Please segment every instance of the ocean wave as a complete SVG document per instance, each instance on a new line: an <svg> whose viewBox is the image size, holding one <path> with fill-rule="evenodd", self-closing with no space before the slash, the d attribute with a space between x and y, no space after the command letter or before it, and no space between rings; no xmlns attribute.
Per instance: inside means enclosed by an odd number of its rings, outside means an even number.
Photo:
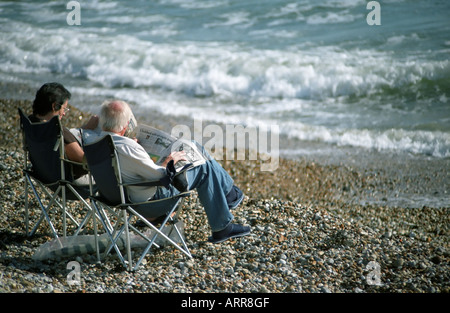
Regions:
<svg viewBox="0 0 450 313"><path fill-rule="evenodd" d="M417 154L427 155L440 158L445 158L450 157L450 134L438 131L409 131L402 129L375 130L363 129L350 129L340 130L332 129L322 126L303 125L296 123L294 125L290 122L288 127L282 127L281 131L288 135L290 138L294 138L306 141L316 141L333 144L340 146L347 146L358 147L380 151L388 151L407 152Z"/></svg>
<svg viewBox="0 0 450 313"><path fill-rule="evenodd" d="M314 102L280 100L284 105L269 103L251 106L246 106L230 103L225 106L217 105L217 102L207 101L202 103L189 101L174 94L170 96L166 94L150 94L141 92L137 93L133 90L120 90L115 94L120 98L131 99L139 104L136 110L141 116L145 116L148 109L158 110L161 114L181 117L188 116L194 120L203 121L203 127L216 123L220 125L242 125L247 128L255 128L272 129L274 125L279 131L279 135L298 140L310 142L319 142L339 146L353 147L383 151L405 152L441 158L450 158L450 133L438 130L424 130L404 129L398 126L384 129L358 127L347 121L356 120L368 120L366 124L370 124L370 116L364 117L347 109L341 113L321 111L314 113L311 117L312 123L300 121L299 114L311 114ZM291 119L280 118L280 113L283 109ZM327 121L334 120L335 124L318 121L320 118ZM168 112L168 107L177 109Z"/></svg>
<svg viewBox="0 0 450 313"><path fill-rule="evenodd" d="M163 0L162 3L165 4L174 5L178 5L182 8L189 9L207 9L219 7L229 5L229 1L225 0L218 0L204 1L188 0L190 1L184 0Z"/></svg>
<svg viewBox="0 0 450 313"><path fill-rule="evenodd" d="M119 16L117 12L121 8L118 2L107 4L98 1L83 6L88 9L107 12L98 16L90 17L88 21L98 23L104 18L106 25L77 28L65 27L55 28L35 28L27 22L11 21L3 26L5 31L0 34L2 71L13 75L17 73L45 73L62 74L89 80L106 88L155 88L196 97L235 96L245 96L252 99L257 98L320 100L328 98L347 97L366 97L374 94L397 93L402 97L405 89L414 90L417 86L426 85L426 81L437 82L450 75L450 60L429 60L425 54L400 57L388 50L382 51L375 48L358 48L344 49L337 45L308 46L307 44L281 48L261 49L236 43L224 42L206 42L172 41L159 43L138 38L155 35L166 38L179 34L176 21L165 14L154 14L149 17ZM348 11L365 1L328 1L321 5L331 9L308 15L318 23L332 22L334 14L339 17L335 22L349 20L356 16ZM255 24L254 16L244 10L224 13L204 24L210 27L223 26L237 26L245 28ZM275 23L297 12L299 16L308 12L317 11L317 7L309 2L295 4L291 3L272 10L257 18ZM249 34L263 39L276 31L278 38L294 38L299 36L299 30L290 28L273 30L266 28L250 27ZM415 33L387 37L386 45L397 45L405 41L417 41L419 36ZM132 34L119 33L112 27L128 24L134 22L148 29ZM166 0L165 4L182 5L178 0ZM55 10L51 5L43 7L44 12ZM200 5L199 1L188 1L188 5ZM420 96L427 97L422 87ZM32 7L26 7L29 15Z"/></svg>
<svg viewBox="0 0 450 313"><path fill-rule="evenodd" d="M216 44L155 44L124 35L109 38L98 34L87 36L83 33L65 32L44 33L40 36L20 34L9 35L0 39L4 43L0 49L2 55L3 71L29 73L49 72L85 78L109 88L126 86L135 88L150 87L187 94L192 96L241 95L254 97L316 99L333 98L343 96L353 96L362 97L386 90L400 90L424 79L433 81L446 76L450 71L450 61L416 60L396 60L388 53L365 50L345 51L335 47L319 47L313 50L289 51L242 49L235 46ZM41 44L44 37L47 44ZM67 41L66 36L70 36L71 40Z"/></svg>
<svg viewBox="0 0 450 313"><path fill-rule="evenodd" d="M328 24L345 23L349 23L354 21L358 18L362 19L363 15L362 14L358 16L352 13L347 10L345 10L340 12L334 13L336 12L317 13L307 17L306 19L306 23L314 25L319 24Z"/></svg>

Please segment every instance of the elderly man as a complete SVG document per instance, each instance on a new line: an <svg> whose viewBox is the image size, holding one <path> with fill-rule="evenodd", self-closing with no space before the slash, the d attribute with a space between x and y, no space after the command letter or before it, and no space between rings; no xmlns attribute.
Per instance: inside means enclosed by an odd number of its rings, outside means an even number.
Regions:
<svg viewBox="0 0 450 313"><path fill-rule="evenodd" d="M232 179L222 167L203 150L207 160L204 164L194 167L186 172L189 190L197 190L199 199L205 210L212 233L208 241L215 243L219 243L231 238L241 237L250 234L250 227L231 223L234 218L229 209L237 207L243 198L243 194L233 183ZM134 140L124 136L132 113L128 104L124 101L114 100L102 104L99 116L99 124L102 129L101 137L110 134L114 141L118 154L122 177L124 183L131 183L144 180L158 180L166 174L165 166L171 159L175 163L184 159L183 151L177 151L168 156L162 166L155 164L141 145ZM129 186L127 191L131 200L135 202L145 201L149 199L159 199L171 196L179 192L175 187L149 187ZM96 137L90 136L87 143L92 142Z"/></svg>

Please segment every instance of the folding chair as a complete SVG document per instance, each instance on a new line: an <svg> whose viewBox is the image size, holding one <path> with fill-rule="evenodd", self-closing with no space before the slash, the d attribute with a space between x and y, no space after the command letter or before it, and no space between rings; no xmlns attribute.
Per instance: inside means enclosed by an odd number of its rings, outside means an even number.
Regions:
<svg viewBox="0 0 450 313"><path fill-rule="evenodd" d="M125 184L122 180L118 155L111 135L107 135L96 142L83 146L88 166L91 174L95 180L98 188L98 196L91 196L93 206L103 227L107 233L110 241L109 246L105 252L105 258L113 247L125 268L131 271L137 269L152 246L158 247L155 241L157 238L165 240L190 258L193 258L181 233L176 224L176 218L171 216L177 209L183 197L189 196L190 192L182 192L174 197L157 200L152 200L136 203L131 202L127 194L126 187L131 185L138 186L150 186L167 185L168 177L156 182L142 182L134 184ZM130 230L148 242L134 266L131 253ZM175 231L177 238L181 243L182 247L162 231L169 221ZM145 218L151 216L163 216L167 215L158 228ZM131 223L132 219L140 221L150 230L150 234L143 233ZM123 256L117 244L119 239L125 239L127 261ZM113 226L106 211L117 221ZM98 243L96 243L98 256ZM121 237L125 233L125 238Z"/></svg>
<svg viewBox="0 0 450 313"><path fill-rule="evenodd" d="M73 162L65 158L63 135L60 121L58 116L53 117L50 121L44 122L32 123L24 113L19 107L20 127L22 132L24 155L24 165L23 169L25 193L25 214L26 232L27 236L33 236L41 223L45 218L55 239L58 238L58 232L51 218L51 212L55 207L61 210L63 222L63 236L67 236L67 217L73 222L76 227L75 236L79 233L87 223L93 211L85 199L89 198L91 191L89 185L77 185L73 183L73 176L71 170L73 164L82 165L79 163ZM30 187L41 209L41 213L30 233L30 218L28 192ZM80 223L68 212L67 207L68 202L73 200L80 201L87 210L87 213ZM46 205L43 203L48 199ZM38 193L42 190L42 194Z"/></svg>

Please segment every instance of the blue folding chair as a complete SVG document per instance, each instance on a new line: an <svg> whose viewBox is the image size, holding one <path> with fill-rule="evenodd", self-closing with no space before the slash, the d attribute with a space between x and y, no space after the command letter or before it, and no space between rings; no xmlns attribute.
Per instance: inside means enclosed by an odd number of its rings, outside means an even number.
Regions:
<svg viewBox="0 0 450 313"><path fill-rule="evenodd" d="M176 196L159 200L151 200L134 204L128 197L126 187L131 185L138 186L156 186L167 185L170 180L169 175L160 181L150 182L142 182L131 184L125 184L122 180L119 159L113 139L111 135L107 135L96 142L83 146L88 166L98 188L98 195L91 197L93 205L100 220L101 224L108 235L110 243L105 252L105 256L114 248L124 267L131 271L137 269L152 246L158 247L155 241L158 237L168 242L188 257L193 258L182 235L176 224L177 218L172 216L179 206L182 199L190 194L190 191L180 193ZM130 230L148 242L134 266L131 253ZM130 222L133 218L140 222L153 231L148 235L142 232ZM162 231L169 223L176 233L176 239L181 242L181 246ZM123 256L117 243L123 233L125 236L125 241L127 261ZM166 216L158 227L148 221L147 218L156 216ZM114 225L108 215L115 219ZM96 243L98 255L98 241Z"/></svg>
<svg viewBox="0 0 450 313"><path fill-rule="evenodd" d="M62 228L63 236L67 236L67 216L73 222L76 228L74 235L78 235L83 229L92 215L93 211L85 199L89 198L92 185L78 185L73 182L72 165L82 166L82 164L68 160L65 156L62 127L58 115L46 122L32 123L19 107L20 127L22 133L24 154L24 164L23 168L25 196L25 220L27 236L33 236L43 220L46 220L54 237L58 238L58 231L54 224L54 220L58 217L58 213L51 219L54 208L59 209L62 214ZM41 214L30 232L30 204L28 194L30 187L41 209ZM80 222L68 212L67 201L80 201L87 210L85 217Z"/></svg>

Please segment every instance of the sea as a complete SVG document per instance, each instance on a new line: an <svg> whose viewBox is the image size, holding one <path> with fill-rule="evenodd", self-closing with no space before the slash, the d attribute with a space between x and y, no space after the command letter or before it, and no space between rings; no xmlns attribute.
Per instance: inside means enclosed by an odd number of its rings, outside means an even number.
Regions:
<svg viewBox="0 0 450 313"><path fill-rule="evenodd" d="M365 166L373 162L374 154L382 165L394 155L399 165L405 157L438 162L445 174L443 189L447 189L450 151L450 0L393 0L375 1L352 0L217 0L37 1L0 1L0 84L25 84L36 89L46 81L60 81L72 92L71 104L89 112L106 98L119 98L130 102L141 121L172 119L179 121L196 119L207 125L214 124L266 128L277 132L280 139L278 154L288 158L310 157L341 162L358 159L358 164ZM21 97L2 90L5 97ZM448 203L448 192L441 200Z"/></svg>

